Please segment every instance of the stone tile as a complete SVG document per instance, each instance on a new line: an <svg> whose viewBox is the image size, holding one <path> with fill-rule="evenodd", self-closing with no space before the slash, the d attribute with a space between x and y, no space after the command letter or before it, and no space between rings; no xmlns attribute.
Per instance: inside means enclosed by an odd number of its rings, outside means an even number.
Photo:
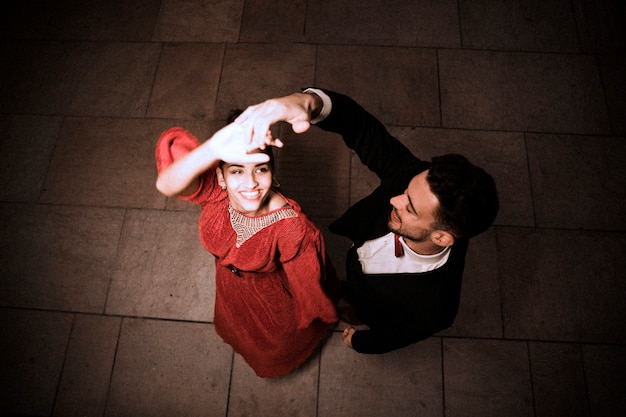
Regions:
<svg viewBox="0 0 626 417"><path fill-rule="evenodd" d="M59 132L61 124L61 118L55 117L21 115L11 116L0 116L0 126L4 133L0 141L0 192L0 199L5 201L20 202L33 202L37 201L42 190L46 173Z"/></svg>
<svg viewBox="0 0 626 417"><path fill-rule="evenodd" d="M626 28L624 24L626 17L626 9L623 2L608 0L576 0L572 5L575 15L583 52L588 53L624 53L626 50Z"/></svg>
<svg viewBox="0 0 626 417"><path fill-rule="evenodd" d="M110 41L150 41L159 10L160 0L137 1L77 0L62 0L57 3L52 14L49 30L46 37L54 39L81 40Z"/></svg>
<svg viewBox="0 0 626 417"><path fill-rule="evenodd" d="M48 23L53 10L56 4L47 0L4 0L1 5L0 20L0 39L41 39L45 37L48 27Z"/></svg>
<svg viewBox="0 0 626 417"><path fill-rule="evenodd" d="M319 369L319 354L315 354L300 367L289 374L276 378L258 378L253 370L248 366L240 355L235 354L228 406L228 416L249 416L300 417L316 416Z"/></svg>
<svg viewBox="0 0 626 417"><path fill-rule="evenodd" d="M244 6L244 0L240 0L224 2L217 0L163 0L161 4L159 17L154 31L153 40L159 42L234 42L238 40L240 24Z"/></svg>
<svg viewBox="0 0 626 417"><path fill-rule="evenodd" d="M4 257L0 265L0 274L3 278L3 290L0 294L0 304L6 306L98 313L103 311L123 219L123 211L115 209L56 206L6 205L0 206L0 253L11 253L10 257Z"/></svg>
<svg viewBox="0 0 626 417"><path fill-rule="evenodd" d="M161 132L174 124L165 120L117 119L100 118L67 118L64 123L54 151L41 200L46 203L97 205L105 206L163 208L166 197L159 193L155 186L157 175L155 160L155 146Z"/></svg>
<svg viewBox="0 0 626 417"><path fill-rule="evenodd" d="M623 162L626 157L626 145L623 138L580 136L552 136L527 134L526 138L537 225L541 227L626 231L626 169Z"/></svg>
<svg viewBox="0 0 626 417"><path fill-rule="evenodd" d="M499 272L502 292L504 337L539 340L608 343L624 343L626 339L622 324L626 321L626 307L623 301L626 296L626 284L623 279L623 271L626 267L623 250L626 245L626 234L542 229L541 230L497 228Z"/></svg>
<svg viewBox="0 0 626 417"><path fill-rule="evenodd" d="M198 236L197 215L193 213L166 211L133 211L127 212L120 239L118 254L112 277L106 308L107 314L200 321L212 321L215 292L214 273L214 259L202 246Z"/></svg>
<svg viewBox="0 0 626 417"><path fill-rule="evenodd" d="M215 103L225 46L217 44L194 44L164 44L147 114L150 117L190 118L201 119L212 118L215 110Z"/></svg>
<svg viewBox="0 0 626 417"><path fill-rule="evenodd" d="M319 87L327 88L350 96L387 125L430 126L440 126L439 96L436 51L427 49L388 47L332 46L320 46L318 53L315 81Z"/></svg>
<svg viewBox="0 0 626 417"><path fill-rule="evenodd" d="M543 2L528 0L509 1L505 0L464 0L459 2L460 17L462 31L463 47L469 49L478 49L575 53L580 51L573 11L569 0L562 0Z"/></svg>
<svg viewBox="0 0 626 417"><path fill-rule="evenodd" d="M451 50L439 50L439 60L443 127L453 128L589 134L610 134L610 125L596 61L592 56L490 52Z"/></svg>
<svg viewBox="0 0 626 417"><path fill-rule="evenodd" d="M350 150L344 146L342 140L338 135L326 132L316 128L312 128L304 134L294 134L289 125L284 125L279 136L285 143L284 148L276 150L276 176L285 194L298 202L309 216L332 217L339 217L348 207L350 172Z"/></svg>
<svg viewBox="0 0 626 417"><path fill-rule="evenodd" d="M496 241L496 232L492 230L472 239L470 244L463 276L463 283L459 308L454 324L448 329L440 333L447 336L456 336L498 338L503 338L501 310Z"/></svg>
<svg viewBox="0 0 626 417"><path fill-rule="evenodd" d="M75 319L65 361L54 408L54 415L71 416L89 416L104 415L108 391L121 323L121 319L116 317L77 315Z"/></svg>
<svg viewBox="0 0 626 417"><path fill-rule="evenodd" d="M622 135L626 135L626 120L623 116L626 112L626 77L623 76L626 72L626 56L602 56L598 57L600 65L602 79L605 87L605 92L614 133Z"/></svg>
<svg viewBox="0 0 626 417"><path fill-rule="evenodd" d="M311 43L369 45L418 46L453 48L460 46L459 22L457 2L452 0L421 2L410 2L399 0L392 0L385 2L384 6L374 0L343 0L331 2L319 2L310 5L307 12L306 39Z"/></svg>
<svg viewBox="0 0 626 417"><path fill-rule="evenodd" d="M306 7L307 3L305 0L277 0L270 2L262 0L247 0L245 4L242 20L239 38L239 42L275 42L279 43L288 42L298 42L304 40Z"/></svg>
<svg viewBox="0 0 626 417"><path fill-rule="evenodd" d="M315 56L316 47L312 45L296 44L233 44L227 46L220 82L215 119L225 120L232 109L244 109L248 106L259 103L267 99L290 94L312 84L314 78Z"/></svg>
<svg viewBox="0 0 626 417"><path fill-rule="evenodd" d="M445 405L445 417L470 416L488 416L529 417L534 416L532 391L528 360L528 350L525 342L460 339L443 339L443 346Z"/></svg>
<svg viewBox="0 0 626 417"><path fill-rule="evenodd" d="M228 391L232 360L232 350L214 333L213 326L205 324L132 319L125 319L122 324L122 329L113 372L106 412L106 416L180 416L225 416L228 402Z"/></svg>
<svg viewBox="0 0 626 417"><path fill-rule="evenodd" d="M536 417L560 416L583 417L589 416L589 408L587 400L584 371L582 361L581 350L579 345L549 343L530 343L529 345Z"/></svg>
<svg viewBox="0 0 626 417"><path fill-rule="evenodd" d="M623 394L626 387L626 346L584 345L583 350L583 355L591 415L595 417L608 417L626 414L626 399Z"/></svg>
<svg viewBox="0 0 626 417"><path fill-rule="evenodd" d="M59 42L38 42L34 43L24 43L20 49L1 89L0 111L16 113L83 115L141 117L145 114L151 87L158 61L161 46L155 43Z"/></svg>
<svg viewBox="0 0 626 417"><path fill-rule="evenodd" d="M366 355L357 353L343 345L341 332L335 332L323 347L321 361L318 417L325 417L349 415L367 417L377 417L385 415L397 417L410 416L426 416L430 417L443 416L442 378L441 369L441 341L437 337L382 355Z"/></svg>
<svg viewBox="0 0 626 417"><path fill-rule="evenodd" d="M72 325L72 315L60 313L37 311L2 309L0 316L0 382L3 388L0 392L0 415L51 415L66 349Z"/></svg>

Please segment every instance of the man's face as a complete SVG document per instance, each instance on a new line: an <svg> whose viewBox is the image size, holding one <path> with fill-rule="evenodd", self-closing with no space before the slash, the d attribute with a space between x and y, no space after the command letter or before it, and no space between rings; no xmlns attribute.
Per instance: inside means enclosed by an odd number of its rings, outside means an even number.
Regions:
<svg viewBox="0 0 626 417"><path fill-rule="evenodd" d="M422 242L430 240L430 235L434 231L433 226L437 223L434 214L439 206L439 202L437 198L431 191L426 179L428 169L413 178L404 193L391 198L390 202L393 207L390 216L388 225L391 231L408 239L417 242Z"/></svg>

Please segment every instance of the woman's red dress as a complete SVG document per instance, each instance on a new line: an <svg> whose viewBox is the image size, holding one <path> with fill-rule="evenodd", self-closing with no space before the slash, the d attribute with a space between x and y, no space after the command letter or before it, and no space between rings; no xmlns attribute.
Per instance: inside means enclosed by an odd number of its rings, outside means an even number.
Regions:
<svg viewBox="0 0 626 417"><path fill-rule="evenodd" d="M199 233L202 244L215 257L216 269L215 273L216 287L214 321L216 332L241 355L260 377L276 377L293 371L308 358L324 336L330 324L336 322L337 277L334 269L327 257L322 234L303 213L296 202L283 196L287 202L286 206L263 215L254 217L245 216L230 208L227 193L217 183L215 170L209 170L203 175L199 189L186 199L200 205ZM157 145L157 165L159 172L176 159L197 146L197 140L187 132L179 128L173 128L163 133Z"/></svg>

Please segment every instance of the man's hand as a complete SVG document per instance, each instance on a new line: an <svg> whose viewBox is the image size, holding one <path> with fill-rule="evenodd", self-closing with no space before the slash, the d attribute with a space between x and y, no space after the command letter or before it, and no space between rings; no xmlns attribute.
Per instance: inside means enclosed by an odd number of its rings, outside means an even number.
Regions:
<svg viewBox="0 0 626 417"><path fill-rule="evenodd" d="M352 349L353 348L352 343L352 338L353 334L357 331L352 327L348 327L343 331L342 338L343 336L343 341L345 345Z"/></svg>
<svg viewBox="0 0 626 417"><path fill-rule="evenodd" d="M291 124L292 128L295 133L302 133L308 130L310 125L311 116L319 112L322 106L321 98L313 94L301 93L295 93L284 97L276 98L267 100L259 104L248 107L234 122L244 127L249 135L250 141L257 147L263 149L267 146L276 146L276 141L282 145L280 139L271 137L270 127L277 122L283 121Z"/></svg>

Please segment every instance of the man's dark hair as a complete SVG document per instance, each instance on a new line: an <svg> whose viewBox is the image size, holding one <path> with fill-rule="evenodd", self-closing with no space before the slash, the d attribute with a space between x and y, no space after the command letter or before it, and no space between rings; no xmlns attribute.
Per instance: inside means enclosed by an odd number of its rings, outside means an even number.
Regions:
<svg viewBox="0 0 626 417"><path fill-rule="evenodd" d="M439 208L435 215L438 228L449 231L457 238L470 238L483 232L489 228L495 219L498 210L499 204L495 183L492 177L481 168L470 163L464 156L455 154L448 154L432 158L427 180L431 190L439 200Z"/></svg>

